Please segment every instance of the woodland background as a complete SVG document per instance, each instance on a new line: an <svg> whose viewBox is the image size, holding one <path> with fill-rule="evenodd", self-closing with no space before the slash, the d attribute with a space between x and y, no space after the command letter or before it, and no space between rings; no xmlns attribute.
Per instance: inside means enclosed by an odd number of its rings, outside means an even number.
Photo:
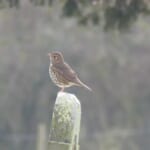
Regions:
<svg viewBox="0 0 150 150"><path fill-rule="evenodd" d="M73 87L67 90L68 92L75 93L77 97L81 100L82 108L82 116L80 138L80 142L81 150L149 150L150 144L150 18L149 14L150 4L149 0L107 0L103 1L95 0L66 0L62 1L56 0L55 1L49 0L0 0L0 150L36 150L37 130L38 124L43 123L47 128L47 140L48 138L50 122L54 104L58 89L50 80L48 72L49 63L48 52L57 50L62 52L66 60L80 76L81 80L88 84L95 91L91 93L79 87Z"/></svg>

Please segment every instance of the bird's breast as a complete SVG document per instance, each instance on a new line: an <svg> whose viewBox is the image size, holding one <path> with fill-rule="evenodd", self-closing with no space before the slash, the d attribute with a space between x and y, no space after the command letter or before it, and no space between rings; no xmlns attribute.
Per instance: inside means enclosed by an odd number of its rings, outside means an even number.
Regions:
<svg viewBox="0 0 150 150"><path fill-rule="evenodd" d="M54 81L54 85L55 84L59 87L69 87L73 84L72 83L65 79L62 75L63 74L61 74L54 69L52 68L54 67L49 67L49 74L52 81L53 83Z"/></svg>

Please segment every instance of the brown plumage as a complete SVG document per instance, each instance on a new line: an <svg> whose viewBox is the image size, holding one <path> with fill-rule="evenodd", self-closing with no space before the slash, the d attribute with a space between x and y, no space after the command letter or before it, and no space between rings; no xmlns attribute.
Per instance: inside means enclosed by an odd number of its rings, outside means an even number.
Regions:
<svg viewBox="0 0 150 150"><path fill-rule="evenodd" d="M63 56L61 52L50 52L52 53L48 53L50 60L49 72L51 80L59 87L60 87L62 92L64 89L65 88L73 86L80 86L85 88L91 91L92 91L91 88L90 88L82 82L80 80L75 72L64 60Z"/></svg>

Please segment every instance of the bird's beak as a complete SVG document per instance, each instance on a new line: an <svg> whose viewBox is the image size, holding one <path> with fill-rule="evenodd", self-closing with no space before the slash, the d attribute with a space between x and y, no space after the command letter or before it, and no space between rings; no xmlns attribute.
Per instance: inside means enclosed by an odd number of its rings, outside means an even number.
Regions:
<svg viewBox="0 0 150 150"><path fill-rule="evenodd" d="M48 53L49 58L51 55L51 53Z"/></svg>

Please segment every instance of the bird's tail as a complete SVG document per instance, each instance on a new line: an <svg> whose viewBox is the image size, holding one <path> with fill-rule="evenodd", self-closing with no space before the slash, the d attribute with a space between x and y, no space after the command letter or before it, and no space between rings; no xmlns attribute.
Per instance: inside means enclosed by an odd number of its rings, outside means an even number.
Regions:
<svg viewBox="0 0 150 150"><path fill-rule="evenodd" d="M80 83L77 85L85 88L90 91L92 91L92 89L88 86L79 80L78 82Z"/></svg>

